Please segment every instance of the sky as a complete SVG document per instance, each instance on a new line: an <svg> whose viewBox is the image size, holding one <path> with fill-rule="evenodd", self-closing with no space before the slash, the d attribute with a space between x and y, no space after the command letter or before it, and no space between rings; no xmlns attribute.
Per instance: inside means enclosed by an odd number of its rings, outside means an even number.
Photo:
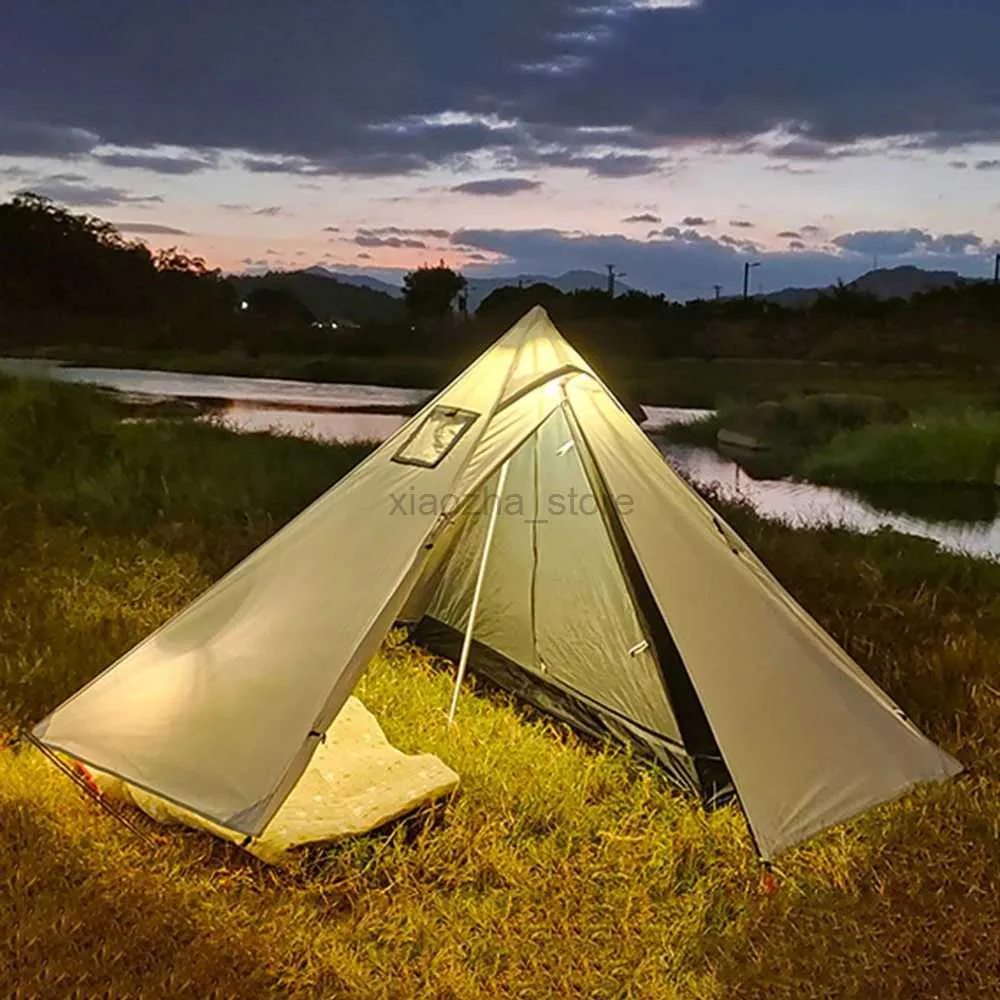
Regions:
<svg viewBox="0 0 1000 1000"><path fill-rule="evenodd" d="M407 269L442 260L469 276L560 273L615 265L625 284L682 299L736 293L750 259L755 292L849 280L875 266L913 265L988 277L1000 245L1000 7L992 0L544 0L243 0L239 5L197 0L6 0L0 37L0 198L28 189L78 211L96 214L155 247L177 246L228 272L323 266L398 280Z"/></svg>

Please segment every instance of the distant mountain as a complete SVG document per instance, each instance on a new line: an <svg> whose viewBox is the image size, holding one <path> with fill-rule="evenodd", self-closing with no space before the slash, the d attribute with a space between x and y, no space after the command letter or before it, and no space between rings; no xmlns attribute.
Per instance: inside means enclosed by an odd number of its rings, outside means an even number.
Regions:
<svg viewBox="0 0 1000 1000"><path fill-rule="evenodd" d="M402 290L401 285L395 285L360 272L337 272L320 265L315 265L299 273L329 278L348 285L370 289L397 298L402 298Z"/></svg>
<svg viewBox="0 0 1000 1000"><path fill-rule="evenodd" d="M279 288L290 292L320 320L344 320L360 324L375 322L389 322L404 319L404 311L398 290L395 298L382 290L346 282L332 276L318 273L315 268L307 271L271 272L264 275L238 275L230 279L240 294L244 295L256 288Z"/></svg>
<svg viewBox="0 0 1000 1000"><path fill-rule="evenodd" d="M897 268L872 270L844 286L848 290L873 296L881 300L896 298L908 299L917 294L943 288L955 288L975 283L976 279L966 278L954 271L930 271L911 266L901 266ZM823 294L832 294L836 289L836 285L822 288L788 288L762 296L765 300L790 308L804 308L810 306Z"/></svg>
<svg viewBox="0 0 1000 1000"><path fill-rule="evenodd" d="M500 287L548 283L564 292L570 292L596 288L603 289L607 287L607 276L597 272L582 270L573 270L556 277L534 274L522 274L500 277L467 277L468 307L473 311L492 292ZM301 273L329 277L344 283L373 289L395 297L402 297L402 286L397 286L361 272L337 272L317 264ZM617 281L616 290L622 292L631 290L627 286Z"/></svg>

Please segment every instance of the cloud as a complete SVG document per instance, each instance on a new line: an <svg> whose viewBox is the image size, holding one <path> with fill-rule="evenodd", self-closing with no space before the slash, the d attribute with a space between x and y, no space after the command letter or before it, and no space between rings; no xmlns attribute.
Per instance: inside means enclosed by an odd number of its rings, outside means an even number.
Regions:
<svg viewBox="0 0 1000 1000"><path fill-rule="evenodd" d="M777 233L778 238L784 238L793 240L797 240L801 239L800 233L793 231L788 230Z"/></svg>
<svg viewBox="0 0 1000 1000"><path fill-rule="evenodd" d="M325 226L321 231L326 232L338 233L341 231L339 227L333 226Z"/></svg>
<svg viewBox="0 0 1000 1000"><path fill-rule="evenodd" d="M816 170L812 168L798 167L785 163L781 164L775 164L769 165L765 168L769 171L795 176L804 176L816 174Z"/></svg>
<svg viewBox="0 0 1000 1000"><path fill-rule="evenodd" d="M438 239L447 239L451 234L450 230L438 228L402 228L395 225L375 228L357 230L358 232L382 236L399 236L426 237Z"/></svg>
<svg viewBox="0 0 1000 1000"><path fill-rule="evenodd" d="M110 207L126 205L139 206L162 203L164 199L159 195L149 196L139 196L117 187L95 183L82 174L64 173L45 176L35 176L28 180L23 190L32 192L60 204L72 207Z"/></svg>
<svg viewBox="0 0 1000 1000"><path fill-rule="evenodd" d="M664 158L636 152L616 152L599 154L575 151L569 148L541 151L533 148L530 138L525 137L523 148L504 150L512 168L547 167L584 169L590 176L607 179L619 179L650 175L666 170L669 164Z"/></svg>
<svg viewBox="0 0 1000 1000"><path fill-rule="evenodd" d="M99 143L99 136L85 128L57 126L21 121L4 117L0 111L0 155L9 156L66 157L71 158L81 156L91 151Z"/></svg>
<svg viewBox="0 0 1000 1000"><path fill-rule="evenodd" d="M479 196L495 196L506 197L525 192L538 190L543 186L540 182L523 178L495 178L466 182L452 187L451 192Z"/></svg>
<svg viewBox="0 0 1000 1000"><path fill-rule="evenodd" d="M749 253L763 264L756 274L768 291L793 286L818 287L834 283L839 278L849 281L870 269L871 245L857 234L845 234L839 238L845 249L821 250L807 248L801 240L783 250L769 250L727 235L716 238L689 228L667 227L648 240L635 239L619 234L573 233L555 229L513 230L485 229L460 230L452 235L452 244L469 247L498 261L487 270L477 266L477 274L514 275L520 273L557 274L582 268L602 275L607 261L615 261L633 287L665 292L675 298L711 297L714 284L721 284L728 294L736 294L742 283L743 264ZM900 253L899 262L954 270L972 275L983 273L982 252L990 248L976 234L934 235L917 229L918 235L899 240L891 248ZM881 240L881 253L890 247L889 241Z"/></svg>
<svg viewBox="0 0 1000 1000"><path fill-rule="evenodd" d="M803 226L799 227L799 231L804 235L815 236L821 234L823 230L819 226L808 224Z"/></svg>
<svg viewBox="0 0 1000 1000"><path fill-rule="evenodd" d="M964 170L968 168L969 165L967 161L963 160L954 160L949 162L949 166L954 169Z"/></svg>
<svg viewBox="0 0 1000 1000"><path fill-rule="evenodd" d="M768 155L780 158L807 160L835 160L858 154L858 150L836 144L804 135L800 135L771 147L755 143L755 148L766 150Z"/></svg>
<svg viewBox="0 0 1000 1000"><path fill-rule="evenodd" d="M217 157L204 154L189 153L174 155L139 150L135 151L119 150L104 152L92 152L92 157L103 165L121 168L140 169L162 174L175 175L188 175L206 170L216 165Z"/></svg>
<svg viewBox="0 0 1000 1000"><path fill-rule="evenodd" d="M285 209L281 206L267 206L256 209L245 203L220 203L219 207L224 210L249 214L254 216L267 217L274 217L286 214Z"/></svg>
<svg viewBox="0 0 1000 1000"><path fill-rule="evenodd" d="M391 235L386 236L377 234L375 231L359 230L354 239L355 244L365 247L388 247L398 249L427 249L427 244L422 240Z"/></svg>
<svg viewBox="0 0 1000 1000"><path fill-rule="evenodd" d="M474 156L506 157L519 168L563 165L605 178L633 177L670 169L677 150L727 144L793 162L823 162L866 152L873 142L906 141L913 152L1000 141L1000 95L996 83L994 0L964 0L961 17L942 17L940 5L900 0L845 4L708 0L686 6L648 0L508 0L462 12L460 44L455 44L453 5L377 0L324 7L247 0L237 34L225 4L139 4L110 0L97 7L60 0L57 7L23 0L6 13L0 49L5 85L0 92L0 153L80 157L100 146L141 152L109 154L146 158L146 169L181 170L179 163L154 161L162 147L223 152L250 171L312 178L320 175L387 176L469 164ZM267 75L248 70L267 65Z"/></svg>
<svg viewBox="0 0 1000 1000"><path fill-rule="evenodd" d="M858 231L837 236L832 240L832 244L846 251L857 254L902 257L918 254L931 255L962 256L974 251L981 251L986 247L983 238L973 233L934 235L923 229L912 228L899 230Z"/></svg>
<svg viewBox="0 0 1000 1000"><path fill-rule="evenodd" d="M144 234L153 235L190 235L187 231L170 226L151 223L134 222L132 223L113 223L116 229L124 233Z"/></svg>
<svg viewBox="0 0 1000 1000"><path fill-rule="evenodd" d="M806 244L800 240L791 240L788 244L788 248L792 250L803 250L807 249Z"/></svg>
<svg viewBox="0 0 1000 1000"><path fill-rule="evenodd" d="M373 256L369 253L365 252L360 252L356 255L358 259L371 260Z"/></svg>
<svg viewBox="0 0 1000 1000"><path fill-rule="evenodd" d="M1000 170L1000 159L984 159L976 162L975 169L981 171L991 171Z"/></svg>
<svg viewBox="0 0 1000 1000"><path fill-rule="evenodd" d="M745 220L733 219L728 223L733 227L746 229L755 228L755 223Z"/></svg>
<svg viewBox="0 0 1000 1000"><path fill-rule="evenodd" d="M682 221L682 225L690 227L702 227L714 225L714 221L701 216L687 216Z"/></svg>
<svg viewBox="0 0 1000 1000"><path fill-rule="evenodd" d="M622 221L627 224L638 223L659 224L663 221L661 217L652 213L643 213L626 217Z"/></svg>

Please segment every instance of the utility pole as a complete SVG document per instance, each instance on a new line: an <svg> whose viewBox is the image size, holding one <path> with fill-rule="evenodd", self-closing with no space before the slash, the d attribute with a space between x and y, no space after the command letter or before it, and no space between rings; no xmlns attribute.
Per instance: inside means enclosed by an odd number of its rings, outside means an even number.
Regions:
<svg viewBox="0 0 1000 1000"><path fill-rule="evenodd" d="M760 266L760 262L754 262L746 261L744 265L743 298L745 300L749 299L749 280L751 268L758 267Z"/></svg>
<svg viewBox="0 0 1000 1000"><path fill-rule="evenodd" d="M997 253L995 257L994 276L994 285L1000 285L1000 253Z"/></svg>
<svg viewBox="0 0 1000 1000"><path fill-rule="evenodd" d="M614 298L615 288L615 265L613 264L606 265L608 273L608 294L610 298Z"/></svg>
<svg viewBox="0 0 1000 1000"><path fill-rule="evenodd" d="M717 301L721 298L722 285L716 284L713 286L715 294L715 300Z"/></svg>

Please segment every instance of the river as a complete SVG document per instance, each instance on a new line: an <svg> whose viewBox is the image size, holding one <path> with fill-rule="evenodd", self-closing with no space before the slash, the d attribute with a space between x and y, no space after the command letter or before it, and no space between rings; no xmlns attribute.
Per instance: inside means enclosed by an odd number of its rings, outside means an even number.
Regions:
<svg viewBox="0 0 1000 1000"><path fill-rule="evenodd" d="M993 490L926 490L913 487L865 497L855 492L780 479L756 478L735 462L712 449L674 444L656 433L668 424L695 420L709 411L644 405L649 418L644 427L673 467L699 485L714 487L724 495L749 501L760 515L803 527L832 524L867 533L884 527L933 540L950 550L983 557L1000 557L1000 510ZM292 380L103 368L71 367L48 361L0 359L0 372L42 376L102 386L145 398L211 400L220 406L213 418L238 431L277 431L329 440L384 439L409 419L406 412L430 397L428 391L367 385L312 383Z"/></svg>

